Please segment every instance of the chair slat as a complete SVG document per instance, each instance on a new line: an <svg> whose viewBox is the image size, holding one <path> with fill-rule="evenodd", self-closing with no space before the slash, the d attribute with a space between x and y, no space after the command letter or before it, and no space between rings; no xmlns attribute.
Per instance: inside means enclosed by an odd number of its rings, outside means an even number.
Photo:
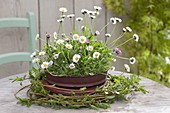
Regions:
<svg viewBox="0 0 170 113"><path fill-rule="evenodd" d="M11 62L24 61L31 61L30 54L32 53L28 52L14 52L12 53L1 54L0 57L0 64L3 64Z"/></svg>
<svg viewBox="0 0 170 113"><path fill-rule="evenodd" d="M3 18L1 19L0 20L0 28L9 27L29 27L29 20L26 18Z"/></svg>

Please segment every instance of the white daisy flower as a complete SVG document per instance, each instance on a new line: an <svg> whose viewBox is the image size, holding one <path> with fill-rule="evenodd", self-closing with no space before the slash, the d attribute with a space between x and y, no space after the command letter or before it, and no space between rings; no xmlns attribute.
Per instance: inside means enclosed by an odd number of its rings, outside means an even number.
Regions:
<svg viewBox="0 0 170 113"><path fill-rule="evenodd" d="M137 43L139 39L139 36L136 34L133 34L133 38Z"/></svg>
<svg viewBox="0 0 170 113"><path fill-rule="evenodd" d="M75 14L71 14L66 16L69 18L71 18L75 17Z"/></svg>
<svg viewBox="0 0 170 113"><path fill-rule="evenodd" d="M73 62L77 63L81 57L79 54L75 54L73 57Z"/></svg>
<svg viewBox="0 0 170 113"><path fill-rule="evenodd" d="M84 9L82 9L81 12L83 15L88 13L88 10Z"/></svg>
<svg viewBox="0 0 170 113"><path fill-rule="evenodd" d="M106 32L105 37L106 37L110 38L111 36L111 34L107 33Z"/></svg>
<svg viewBox="0 0 170 113"><path fill-rule="evenodd" d="M111 19L110 17L110 21L112 24L116 24L116 20L113 16Z"/></svg>
<svg viewBox="0 0 170 113"><path fill-rule="evenodd" d="M58 59L60 53L56 54L54 54L54 57L53 55L54 59Z"/></svg>
<svg viewBox="0 0 170 113"><path fill-rule="evenodd" d="M58 44L59 44L59 45L64 43L64 40L63 39L59 39L55 42Z"/></svg>
<svg viewBox="0 0 170 113"><path fill-rule="evenodd" d="M169 57L165 57L165 60L166 64L170 64L170 60Z"/></svg>
<svg viewBox="0 0 170 113"><path fill-rule="evenodd" d="M130 68L129 65L125 64L124 63L125 70L128 72L130 72Z"/></svg>
<svg viewBox="0 0 170 113"><path fill-rule="evenodd" d="M85 36L80 36L79 41L79 42L83 44L84 43L85 43L87 39L86 38Z"/></svg>
<svg viewBox="0 0 170 113"><path fill-rule="evenodd" d="M130 64L134 64L136 61L137 60L133 57L132 57L129 59L130 63Z"/></svg>
<svg viewBox="0 0 170 113"><path fill-rule="evenodd" d="M78 34L74 34L73 36L73 40L79 40L79 35Z"/></svg>
<svg viewBox="0 0 170 113"><path fill-rule="evenodd" d="M60 10L59 11L63 13L67 12L67 9L63 7L62 7L58 9Z"/></svg>
<svg viewBox="0 0 170 113"><path fill-rule="evenodd" d="M77 20L75 21L82 21L84 19L80 17L79 17L75 19Z"/></svg>
<svg viewBox="0 0 170 113"><path fill-rule="evenodd" d="M37 63L41 60L38 58L34 58L32 61L32 63Z"/></svg>
<svg viewBox="0 0 170 113"><path fill-rule="evenodd" d="M88 11L87 13L90 15L94 16L95 15L95 11Z"/></svg>
<svg viewBox="0 0 170 113"><path fill-rule="evenodd" d="M93 46L88 46L85 48L89 51L93 51Z"/></svg>
<svg viewBox="0 0 170 113"><path fill-rule="evenodd" d="M97 12L98 11L102 9L100 6L94 6L94 8Z"/></svg>
<svg viewBox="0 0 170 113"><path fill-rule="evenodd" d="M75 64L71 63L69 66L70 69L74 69L75 68Z"/></svg>
<svg viewBox="0 0 170 113"><path fill-rule="evenodd" d="M66 44L65 47L69 49L72 49L73 46L70 44Z"/></svg>
<svg viewBox="0 0 170 113"><path fill-rule="evenodd" d="M100 54L99 52L94 52L93 54L93 58L99 58Z"/></svg>
<svg viewBox="0 0 170 113"><path fill-rule="evenodd" d="M55 31L53 34L53 38L56 39L57 39L57 33Z"/></svg>
<svg viewBox="0 0 170 113"><path fill-rule="evenodd" d="M39 34L37 34L35 38L35 40L39 39Z"/></svg>
<svg viewBox="0 0 170 113"><path fill-rule="evenodd" d="M115 19L116 21L121 23L122 21L122 19L115 17Z"/></svg>
<svg viewBox="0 0 170 113"><path fill-rule="evenodd" d="M131 28L127 26L126 28L127 32L132 32L132 29Z"/></svg>
<svg viewBox="0 0 170 113"><path fill-rule="evenodd" d="M88 16L92 19L95 19L96 17L92 15L90 15Z"/></svg>
<svg viewBox="0 0 170 113"><path fill-rule="evenodd" d="M127 31L126 28L123 28L123 32L126 32Z"/></svg>
<svg viewBox="0 0 170 113"><path fill-rule="evenodd" d="M49 62L49 66L52 66L53 65L53 61L52 60Z"/></svg>
<svg viewBox="0 0 170 113"><path fill-rule="evenodd" d="M63 19L67 16L65 15L64 15L59 16Z"/></svg>
<svg viewBox="0 0 170 113"><path fill-rule="evenodd" d="M36 56L36 52L34 52L29 56L32 58Z"/></svg>
<svg viewBox="0 0 170 113"><path fill-rule="evenodd" d="M40 53L39 51L39 56L41 56L45 55L46 52L45 51L41 51Z"/></svg>
<svg viewBox="0 0 170 113"><path fill-rule="evenodd" d="M101 13L99 11L95 11L95 15L99 15Z"/></svg>
<svg viewBox="0 0 170 113"><path fill-rule="evenodd" d="M62 19L58 19L57 21L58 23L62 23L64 21L63 17Z"/></svg>
<svg viewBox="0 0 170 113"><path fill-rule="evenodd" d="M47 69L49 64L49 62L43 62L43 64L41 64L41 68L43 69Z"/></svg>

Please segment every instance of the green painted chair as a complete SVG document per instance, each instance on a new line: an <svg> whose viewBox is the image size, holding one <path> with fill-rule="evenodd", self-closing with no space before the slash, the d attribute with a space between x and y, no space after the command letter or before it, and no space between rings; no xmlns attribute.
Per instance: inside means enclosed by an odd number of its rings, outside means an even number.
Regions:
<svg viewBox="0 0 170 113"><path fill-rule="evenodd" d="M36 44L35 40L36 32L36 23L35 16L33 12L28 12L28 18L0 18L0 28L13 27L26 27L28 30L29 39L28 44L28 51L24 52L14 52L10 53L0 54L0 64L10 63L10 62L27 61L31 61L31 60L30 56L32 52L36 49Z"/></svg>

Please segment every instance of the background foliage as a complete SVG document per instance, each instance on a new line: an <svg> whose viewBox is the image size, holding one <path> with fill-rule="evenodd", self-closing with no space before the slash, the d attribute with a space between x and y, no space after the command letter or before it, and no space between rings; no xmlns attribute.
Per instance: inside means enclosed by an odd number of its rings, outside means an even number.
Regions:
<svg viewBox="0 0 170 113"><path fill-rule="evenodd" d="M139 43L133 43L130 42L124 46L128 52L130 56L136 56L136 57L138 61L138 74L149 78L162 83L166 85L170 86L170 66L169 62L170 52L170 40L168 37L168 30L170 30L170 0L118 0L104 0L104 2L107 8L113 11L120 16L127 18L125 24L130 26L134 31L132 32L137 32L138 35L139 33L140 39ZM126 35L126 39L130 36ZM167 61L164 57L168 57Z"/></svg>

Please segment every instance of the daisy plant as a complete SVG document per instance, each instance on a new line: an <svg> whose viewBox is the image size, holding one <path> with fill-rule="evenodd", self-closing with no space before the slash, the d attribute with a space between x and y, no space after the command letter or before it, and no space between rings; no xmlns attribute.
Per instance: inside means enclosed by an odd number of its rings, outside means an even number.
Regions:
<svg viewBox="0 0 170 113"><path fill-rule="evenodd" d="M139 36L133 33L132 29L128 26L122 29L122 32L120 36L114 40L112 39L115 28L116 30L116 25L122 22L121 18L114 17L110 18L109 22L102 29L97 29L96 26L97 18L102 8L98 6L94 6L94 11L90 11L86 9L81 9L82 17L77 17L73 14L65 15L67 9L62 7L58 10L61 12L61 17L57 20L58 24L58 30L52 34L48 33L46 35L46 40L41 39L38 34L35 40L39 39L45 42L43 50L39 51L33 52L30 56L35 67L32 68L29 73L30 85L26 86L18 91L15 95L19 102L23 105L29 106L32 104L37 104L41 105L50 106L54 108L62 106L70 108L76 108L87 107L95 109L102 108L106 109L110 107L108 103L112 103L118 99L127 99L125 95L131 94L135 91L139 91L145 93L147 92L143 87L139 85L140 78L134 75L129 76L131 77L117 76L113 76L109 75L109 71L115 71L116 69L114 64L117 60L116 59L120 59L127 60L130 64L134 64L136 60L133 56L130 58L123 57L120 47L130 41L139 41ZM44 88L45 86L49 86L43 83L43 80L47 77L45 72L47 72L54 76L73 76L73 78L76 76L92 76L100 74L106 75L107 81L102 88L97 86L93 93L79 95L73 94L68 96L66 95L52 93ZM70 20L70 25L72 29L69 33L65 33L63 24L66 18ZM104 34L105 40L98 40L104 30L108 25L113 26L112 32ZM22 90L27 87L29 87L27 94L29 98L19 98L16 94ZM131 38L121 43L117 44L122 37L127 33L132 34L132 36ZM13 81L22 81L27 79L25 75L24 77L14 79ZM124 64L124 67L127 72L130 72L130 67L128 64ZM73 19L79 26L73 26ZM86 90L86 87L84 87L79 89L82 91ZM50 88L55 88L55 83L54 85L50 85ZM90 23L90 26L87 26L87 23Z"/></svg>
<svg viewBox="0 0 170 113"><path fill-rule="evenodd" d="M61 17L57 20L58 24L58 30L52 34L47 33L44 48L41 52L34 52L30 55L33 60L32 62L39 68L43 71L45 70L54 75L61 76L80 76L85 75L83 76L93 75L101 73L105 73L113 67L112 62L115 62L117 58L127 60L132 64L134 64L136 60L134 57L128 58L123 57L120 47L125 44L129 41L133 40L137 42L139 40L139 36L136 34L132 34L132 28L128 27L128 26L122 29L122 32L120 36L114 40L112 39L114 31L117 25L123 21L117 17L111 17L109 22L100 30L96 28L96 24L98 15L99 15L102 8L98 6L94 6L94 10L90 11L86 9L81 9L82 17L77 17L73 14L65 15L67 9L62 7L58 10L61 12ZM104 41L97 39L100 37L100 33L103 32L105 28L110 25L114 27L111 33L106 33ZM63 24L65 19L69 19L72 30L70 33L65 33ZM117 42L127 33L131 33L132 37L124 42L117 45ZM75 17L75 22L79 25L83 22L83 26L73 26L73 21ZM125 70L130 73L130 67L125 63ZM90 23L90 26L87 26L87 22ZM38 34L35 39L39 38Z"/></svg>

